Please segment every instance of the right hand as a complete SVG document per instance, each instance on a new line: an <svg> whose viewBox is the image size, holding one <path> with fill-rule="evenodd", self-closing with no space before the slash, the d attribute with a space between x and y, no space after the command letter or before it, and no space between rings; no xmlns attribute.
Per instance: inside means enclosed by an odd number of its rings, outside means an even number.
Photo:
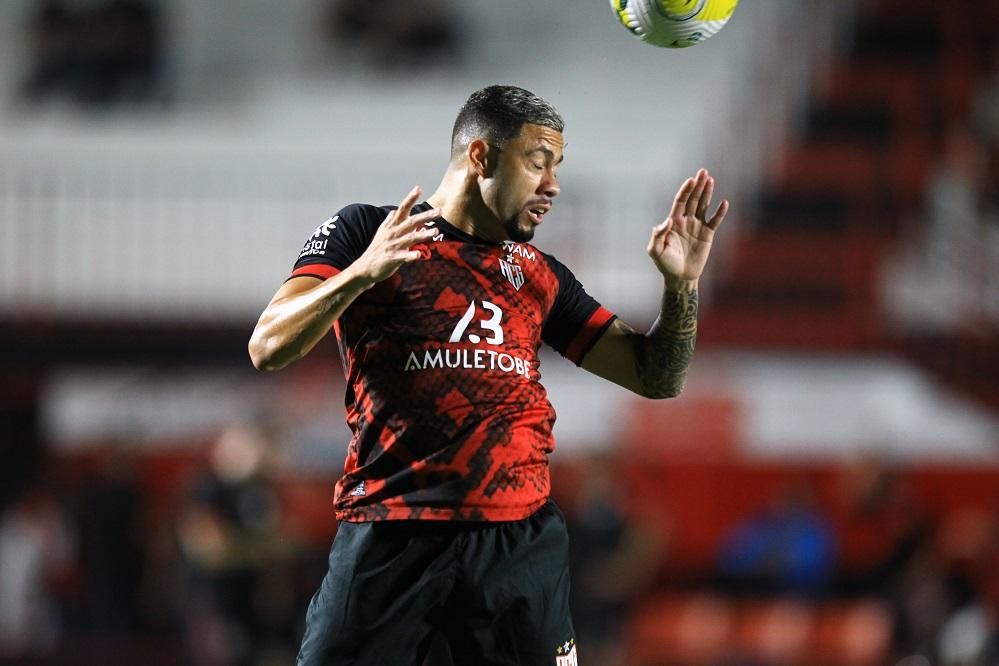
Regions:
<svg viewBox="0 0 999 666"><path fill-rule="evenodd" d="M401 201L397 209L391 212L378 228L365 252L354 262L353 266L363 278L373 284L383 281L395 273L403 264L418 260L422 254L414 246L431 238L438 232L437 227L425 225L440 216L440 209L433 209L410 216L411 210L419 198L421 190L418 185Z"/></svg>

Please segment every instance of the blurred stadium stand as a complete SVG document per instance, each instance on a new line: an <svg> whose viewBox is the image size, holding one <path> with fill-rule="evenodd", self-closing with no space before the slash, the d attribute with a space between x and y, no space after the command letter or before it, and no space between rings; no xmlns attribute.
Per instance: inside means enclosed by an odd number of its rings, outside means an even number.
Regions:
<svg viewBox="0 0 999 666"><path fill-rule="evenodd" d="M616 24L604 0L373 2L359 15L324 0L238 0L138 2L4 0L0 13L0 664L290 663L302 611L322 571L333 524L329 499L348 436L342 421L343 381L334 345L321 345L309 363L263 378L247 366L245 344L255 319L313 228L349 201L393 202L415 182L431 188L440 173L454 113L471 90L493 82L519 83L551 99L568 120L563 192L537 243L567 262L595 296L640 327L652 319L659 285L643 254L649 226L658 221L683 176L706 164L734 205L706 286L698 354L685 396L670 402L643 403L585 376L553 356L545 357L545 380L559 413L554 494L584 531L579 488L599 483L587 474L594 455L606 466L616 522L600 546L609 566L650 572L620 596L603 664L840 666L996 664L999 587L999 54L996 2L912 0L745 0L725 32L699 48L671 53L640 45ZM275 523L248 525L226 512L240 492L202 490L218 465L212 447L243 425L257 428L275 450L249 501L265 499ZM834 566L804 593L785 576L817 546L794 527L805 508L833 545ZM735 577L722 566L722 551L745 528L764 530L766 568ZM28 84L44 58L59 63L54 45L119 63L73 70L44 89ZM231 616L202 583L239 569L252 616ZM436 18L440 50L386 49L384 39L422 29L413 8ZM258 568L228 558L227 539L255 538ZM155 53L127 49L137 34L155 34ZM628 546L635 533L657 548L654 557ZM122 8L139 4L153 12L121 22ZM809 499L801 506L779 502L803 487ZM130 562L116 584L110 562ZM117 5L118 23L100 13Z"/></svg>

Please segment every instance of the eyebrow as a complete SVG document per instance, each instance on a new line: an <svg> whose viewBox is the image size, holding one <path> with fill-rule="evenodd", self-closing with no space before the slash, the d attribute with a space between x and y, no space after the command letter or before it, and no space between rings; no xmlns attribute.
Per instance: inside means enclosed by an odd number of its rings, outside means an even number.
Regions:
<svg viewBox="0 0 999 666"><path fill-rule="evenodd" d="M542 152L546 156L549 161L555 161L556 165L560 164L564 159L564 154L556 161L554 160L555 154L551 150L543 146L539 146L530 151L530 153Z"/></svg>

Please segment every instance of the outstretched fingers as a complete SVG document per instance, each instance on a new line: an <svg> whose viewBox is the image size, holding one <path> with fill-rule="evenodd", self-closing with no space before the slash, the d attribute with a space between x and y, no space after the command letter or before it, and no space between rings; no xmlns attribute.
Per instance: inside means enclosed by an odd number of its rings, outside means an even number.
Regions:
<svg viewBox="0 0 999 666"><path fill-rule="evenodd" d="M437 233L437 228L429 223L440 215L440 209L432 209L410 217L395 229L394 238L392 245L398 260L405 262L414 261L420 258L421 252L413 248L418 245L427 241Z"/></svg>
<svg viewBox="0 0 999 666"><path fill-rule="evenodd" d="M684 214L695 187L695 178L687 178L683 183L677 193L672 206L669 216L671 218L676 218Z"/></svg>
<svg viewBox="0 0 999 666"><path fill-rule="evenodd" d="M714 188L714 178L709 176L707 179L703 192L697 206L695 214L698 219L705 220L707 219L707 214L710 206Z"/></svg>
<svg viewBox="0 0 999 666"><path fill-rule="evenodd" d="M411 216L401 221L400 226L400 232L407 233L417 228L426 226L430 222L440 217L441 209L435 208Z"/></svg>
<svg viewBox="0 0 999 666"><path fill-rule="evenodd" d="M422 191L419 186L415 186L402 200L396 210L392 211L384 224L391 235L398 238L422 227L440 216L440 209L435 208L412 215L412 209L416 204Z"/></svg>
<svg viewBox="0 0 999 666"><path fill-rule="evenodd" d="M409 218L411 210L416 203L421 193L421 188L417 185L403 198L393 215L393 221L397 222L405 220Z"/></svg>
<svg viewBox="0 0 999 666"><path fill-rule="evenodd" d="M703 168L699 170L694 178L694 187L688 200L684 211L687 216L695 216L700 208L705 189L710 179L707 170Z"/></svg>
<svg viewBox="0 0 999 666"><path fill-rule="evenodd" d="M383 233L383 247L392 261L405 263L419 259L422 252L413 248L426 241L439 231L431 222L440 217L441 209L435 208L412 214L412 210L420 196L421 188L417 185L403 198L396 210L391 213L379 231Z"/></svg>
<svg viewBox="0 0 999 666"><path fill-rule="evenodd" d="M715 230L718 228L724 219L729 209L729 200L723 200L719 205L715 213L710 220L705 223L710 229Z"/></svg>
<svg viewBox="0 0 999 666"><path fill-rule="evenodd" d="M437 233L436 227L420 224L418 228L414 229L403 235L399 239L399 243L402 247L409 248L416 244L423 242L432 237Z"/></svg>

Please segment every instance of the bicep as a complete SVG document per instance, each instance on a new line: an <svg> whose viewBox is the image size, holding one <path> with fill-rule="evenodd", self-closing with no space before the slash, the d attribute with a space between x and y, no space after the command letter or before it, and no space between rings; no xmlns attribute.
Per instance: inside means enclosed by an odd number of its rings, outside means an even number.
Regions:
<svg viewBox="0 0 999 666"><path fill-rule="evenodd" d="M302 294L322 284L323 280L319 278L309 275L302 275L298 276L294 276L284 282L274 295L267 306L268 308L285 300Z"/></svg>
<svg viewBox="0 0 999 666"><path fill-rule="evenodd" d="M643 395L642 383L638 374L636 344L642 335L620 319L615 319L607 329L597 340L582 360L581 367L592 373L638 394Z"/></svg>
<svg viewBox="0 0 999 666"><path fill-rule="evenodd" d="M269 371L279 369L308 352L329 328L316 328L315 318L303 315L307 311L311 292L317 291L323 282L320 278L308 276L292 277L280 287L261 314L250 337L248 348L251 359L258 370Z"/></svg>
<svg viewBox="0 0 999 666"><path fill-rule="evenodd" d="M254 333L273 320L280 310L280 306L289 300L306 293L314 289L323 283L323 280L312 276L297 276L286 280L275 293L259 317Z"/></svg>

